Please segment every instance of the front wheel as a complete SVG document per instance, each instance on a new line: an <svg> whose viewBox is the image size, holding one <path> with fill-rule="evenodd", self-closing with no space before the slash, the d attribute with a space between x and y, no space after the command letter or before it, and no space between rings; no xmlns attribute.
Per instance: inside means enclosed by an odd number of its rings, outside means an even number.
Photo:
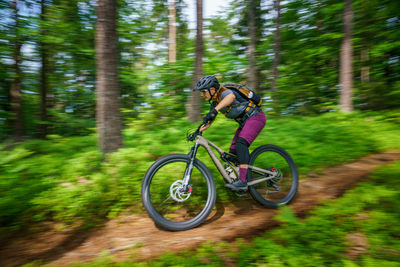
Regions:
<svg viewBox="0 0 400 267"><path fill-rule="evenodd" d="M210 214L214 206L216 198L216 188L215 183L209 170L203 163L196 159L194 162L190 180L187 186L183 185L183 180L190 161L189 156L184 154L173 154L161 158L154 163L146 173L142 183L142 201L146 210L155 223L165 229L173 231L187 230L195 227L202 223Z"/></svg>
<svg viewBox="0 0 400 267"><path fill-rule="evenodd" d="M283 149L274 145L262 145L251 152L249 165L266 170L273 174L268 175L257 172L251 169L248 174L248 180L249 182L268 177L272 177L274 178L249 186L249 191L253 198L261 204L268 207L276 207L287 204L293 199L297 191L298 185L298 173L296 165L290 155Z"/></svg>

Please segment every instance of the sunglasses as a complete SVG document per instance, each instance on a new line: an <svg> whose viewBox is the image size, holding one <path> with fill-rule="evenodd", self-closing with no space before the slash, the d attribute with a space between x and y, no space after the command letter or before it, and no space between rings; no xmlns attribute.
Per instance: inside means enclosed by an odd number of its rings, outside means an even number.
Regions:
<svg viewBox="0 0 400 267"><path fill-rule="evenodd" d="M208 89L200 89L200 92L203 93L209 92L208 91Z"/></svg>

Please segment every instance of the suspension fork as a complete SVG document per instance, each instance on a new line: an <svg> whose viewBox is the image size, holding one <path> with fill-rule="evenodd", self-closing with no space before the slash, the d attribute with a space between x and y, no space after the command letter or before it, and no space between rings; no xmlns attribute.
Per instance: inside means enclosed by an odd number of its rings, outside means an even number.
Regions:
<svg viewBox="0 0 400 267"><path fill-rule="evenodd" d="M189 157L189 162L188 162L186 167L185 172L183 179L183 186L185 187L189 184L196 156L199 146L200 145L196 142L194 146L191 149L191 150L188 155Z"/></svg>

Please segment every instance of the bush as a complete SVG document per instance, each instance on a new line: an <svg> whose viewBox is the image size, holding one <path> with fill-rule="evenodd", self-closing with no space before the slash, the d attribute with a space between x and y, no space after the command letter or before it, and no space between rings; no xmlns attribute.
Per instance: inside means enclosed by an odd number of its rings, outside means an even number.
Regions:
<svg viewBox="0 0 400 267"><path fill-rule="evenodd" d="M142 179L147 169L157 158L170 153L188 153L192 144L185 141L188 128L194 130L198 125L189 123L183 120L175 120L156 130L145 130L134 123L124 131L124 148L107 156L104 162L96 146L96 135L73 137L50 136L50 140L35 140L17 145L10 151L1 151L0 162L0 224L5 227L22 225L31 221L49 219L70 223L78 220L88 224L105 217L111 217L128 208L141 212L140 188ZM262 144L275 144L281 146L291 154L299 168L301 174L350 161L368 154L388 149L400 149L400 126L389 113L350 114L331 113L316 117L296 117L272 119L268 118L266 127L251 147L253 149ZM204 133L204 136L220 147L227 150L237 127L236 123L226 119L219 115L212 127ZM204 149L200 149L198 156L210 169L217 183L219 201L225 202L233 201L238 197L223 188L224 182L219 173L212 163Z"/></svg>

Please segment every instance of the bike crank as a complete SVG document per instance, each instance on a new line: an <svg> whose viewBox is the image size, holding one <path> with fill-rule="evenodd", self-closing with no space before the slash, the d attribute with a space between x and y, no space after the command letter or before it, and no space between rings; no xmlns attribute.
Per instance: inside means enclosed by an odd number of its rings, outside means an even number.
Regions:
<svg viewBox="0 0 400 267"><path fill-rule="evenodd" d="M182 202L186 200L190 197L192 190L192 185L188 185L186 186L184 185L182 180L176 180L170 187L170 194L173 199L178 202Z"/></svg>
<svg viewBox="0 0 400 267"><path fill-rule="evenodd" d="M235 192L234 193L239 197L244 197L248 195L248 191L246 190L240 190Z"/></svg>

